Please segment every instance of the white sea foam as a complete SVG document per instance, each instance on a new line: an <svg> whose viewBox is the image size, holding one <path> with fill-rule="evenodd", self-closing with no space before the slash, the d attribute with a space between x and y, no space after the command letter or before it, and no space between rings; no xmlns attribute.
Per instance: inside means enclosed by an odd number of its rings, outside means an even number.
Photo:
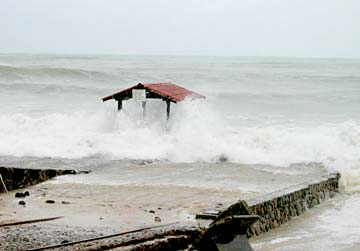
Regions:
<svg viewBox="0 0 360 251"><path fill-rule="evenodd" d="M102 110L92 112L54 113L40 116L26 114L0 115L0 137L3 141L0 145L0 155L78 158L96 154L101 154L116 159L162 159L174 162L215 162L222 158L234 162L254 164L267 164L285 166L295 163L321 162L329 169L339 171L343 174L342 185L347 191L360 191L360 125L352 120L338 124L325 124L314 127L290 126L283 125L257 126L244 126L238 127L230 126L210 105L203 101L187 101L173 106L171 119L166 127L165 112L165 105L161 102L154 102L149 104L145 121L141 119L141 110L139 104L128 102L126 110L119 113L106 107Z"/></svg>

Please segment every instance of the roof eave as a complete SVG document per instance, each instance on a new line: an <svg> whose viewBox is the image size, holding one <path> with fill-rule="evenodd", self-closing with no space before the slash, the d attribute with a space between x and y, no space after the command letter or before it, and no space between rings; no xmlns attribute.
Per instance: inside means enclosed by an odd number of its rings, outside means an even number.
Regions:
<svg viewBox="0 0 360 251"><path fill-rule="evenodd" d="M111 95L103 98L102 99L103 102L113 99L114 97L115 96Z"/></svg>

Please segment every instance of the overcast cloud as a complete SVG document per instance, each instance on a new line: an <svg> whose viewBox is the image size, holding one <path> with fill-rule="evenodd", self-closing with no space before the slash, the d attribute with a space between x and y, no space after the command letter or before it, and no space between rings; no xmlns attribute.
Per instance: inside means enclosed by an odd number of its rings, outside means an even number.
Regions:
<svg viewBox="0 0 360 251"><path fill-rule="evenodd" d="M360 0L208 0L183 0L179 1L161 0L0 0L0 52L50 53L131 54L155 54L257 56L335 57L360 57Z"/></svg>

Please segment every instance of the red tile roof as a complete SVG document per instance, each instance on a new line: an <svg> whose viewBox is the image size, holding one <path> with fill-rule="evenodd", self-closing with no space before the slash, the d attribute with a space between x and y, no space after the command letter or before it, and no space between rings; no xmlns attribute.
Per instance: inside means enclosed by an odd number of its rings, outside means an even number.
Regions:
<svg viewBox="0 0 360 251"><path fill-rule="evenodd" d="M145 84L138 83L140 84L125 89L106 97L102 98L103 101L106 101L115 98L116 96L120 96L133 89L141 89L143 88L150 91L155 93L163 97L175 102L184 100L186 97L199 98L204 98L206 97L202 95L179 86L172 83L143 83Z"/></svg>

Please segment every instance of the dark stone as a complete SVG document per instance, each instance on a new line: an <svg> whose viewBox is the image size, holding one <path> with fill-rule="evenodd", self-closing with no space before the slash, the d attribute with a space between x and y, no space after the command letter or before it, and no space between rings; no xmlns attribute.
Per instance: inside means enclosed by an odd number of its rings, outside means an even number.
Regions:
<svg viewBox="0 0 360 251"><path fill-rule="evenodd" d="M218 159L217 162L218 163L224 163L229 161L229 159L226 155L222 154L221 154Z"/></svg>
<svg viewBox="0 0 360 251"><path fill-rule="evenodd" d="M62 174L65 175L69 174L73 174L73 175L78 173L74 170L64 170ZM91 171L82 171L82 173L88 173Z"/></svg>
<svg viewBox="0 0 360 251"><path fill-rule="evenodd" d="M281 217L281 213L279 209L276 209L275 212L275 218L278 222L279 221Z"/></svg>
<svg viewBox="0 0 360 251"><path fill-rule="evenodd" d="M60 243L62 244L69 243L69 241L68 240L64 240Z"/></svg>
<svg viewBox="0 0 360 251"><path fill-rule="evenodd" d="M155 222L161 222L162 221L160 217L156 216L154 219Z"/></svg>
<svg viewBox="0 0 360 251"><path fill-rule="evenodd" d="M15 193L15 198L24 198L25 196L25 194L20 192L16 192L18 193Z"/></svg>
<svg viewBox="0 0 360 251"><path fill-rule="evenodd" d="M65 204L72 204L68 201L63 201L60 203Z"/></svg>
<svg viewBox="0 0 360 251"><path fill-rule="evenodd" d="M29 191L25 191L24 194L24 196L29 196L30 195Z"/></svg>
<svg viewBox="0 0 360 251"><path fill-rule="evenodd" d="M45 202L49 204L54 204L56 202L53 200L46 200Z"/></svg>
<svg viewBox="0 0 360 251"><path fill-rule="evenodd" d="M26 205L25 201L21 200L21 202L20 200L18 204L21 205Z"/></svg>
<svg viewBox="0 0 360 251"><path fill-rule="evenodd" d="M147 212L152 213L154 214L156 212L154 210L150 210Z"/></svg>

